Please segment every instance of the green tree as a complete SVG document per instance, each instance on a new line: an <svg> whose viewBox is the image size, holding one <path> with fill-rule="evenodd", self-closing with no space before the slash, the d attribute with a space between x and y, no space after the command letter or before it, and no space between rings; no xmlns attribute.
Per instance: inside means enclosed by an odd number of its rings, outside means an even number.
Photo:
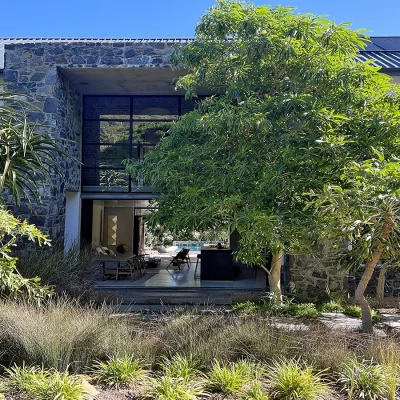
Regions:
<svg viewBox="0 0 400 400"><path fill-rule="evenodd" d="M347 24L336 25L322 17L309 14L296 14L293 7L270 8L233 1L219 0L217 5L206 12L197 25L195 40L185 46L177 47L172 57L174 68L189 71L177 81L177 87L184 89L188 97L195 96L199 88L207 88L217 94L199 103L194 111L184 116L171 127L168 137L161 140L156 150L147 156L141 170L159 193L159 210L152 216L153 220L174 228L188 227L196 231L222 225L240 233L238 256L245 262L265 265L265 248L273 253L272 267L269 271L270 290L280 294L280 256L293 250L312 251L314 244L323 239L326 214L316 213L313 206L305 207L310 200L303 194L311 191L322 193L325 185L341 185L348 165L375 157L374 147L381 147L384 154L398 155L398 92L389 79L369 63L356 62L355 57L368 40L363 31L350 30ZM138 169L128 163L128 170L132 173ZM337 240L345 239L343 233Z"/></svg>
<svg viewBox="0 0 400 400"><path fill-rule="evenodd" d="M372 320L370 307L364 296L365 291L378 263L384 259L386 264L398 261L400 254L400 233L399 229L400 215L400 162L396 159L386 161L383 153L376 151L376 157L359 163L353 163L342 170L343 176L341 186L332 185L326 186L320 194L313 194L315 198L314 205L324 219L326 232L325 237L332 238L336 240L345 236L350 246L346 255L346 268L357 270L361 264L365 264L363 273L355 293L355 297L362 310L363 330L369 333L373 332Z"/></svg>

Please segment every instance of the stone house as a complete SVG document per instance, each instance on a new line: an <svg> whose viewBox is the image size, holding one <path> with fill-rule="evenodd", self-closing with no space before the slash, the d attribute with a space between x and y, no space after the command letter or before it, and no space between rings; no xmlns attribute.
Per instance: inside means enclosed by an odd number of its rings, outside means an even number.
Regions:
<svg viewBox="0 0 400 400"><path fill-rule="evenodd" d="M149 202L154 196L146 182L136 181L125 174L121 161L127 157L141 159L157 143L160 132L167 130L170 122L194 108L194 101L185 101L181 91L176 91L173 82L178 74L170 68L169 58L174 46L187 43L191 39L114 39L0 38L0 82L7 84L9 90L27 96L34 109L28 116L53 136L67 139L65 150L83 163L59 157L59 162L65 173L64 179L56 176L54 186L43 188L43 201L31 210L23 204L16 212L39 227L57 241L64 240L67 247L75 240L90 242L94 246L107 243L111 248L122 242L131 244L134 253L138 253L143 240L143 232L140 222ZM314 287L327 288L333 292L343 288L343 282L337 280L337 264L329 265L329 257L324 261L292 257L290 264L291 281L296 283L298 292L309 291ZM371 59L396 81L400 83L400 37L371 37L372 43L357 57L361 61ZM317 272L309 265L323 262L328 263L324 273ZM306 261L308 266L305 276L303 266ZM206 91L200 95L210 95Z"/></svg>

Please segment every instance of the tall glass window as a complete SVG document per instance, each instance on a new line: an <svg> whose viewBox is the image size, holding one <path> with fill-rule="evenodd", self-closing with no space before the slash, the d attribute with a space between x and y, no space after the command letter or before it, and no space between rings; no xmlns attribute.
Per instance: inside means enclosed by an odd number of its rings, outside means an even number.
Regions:
<svg viewBox="0 0 400 400"><path fill-rule="evenodd" d="M186 101L183 96L85 96L84 101L82 175L82 191L95 193L102 192L129 193L127 192L152 193L152 188L141 180L135 181L127 175L121 161L130 158L142 160L147 152L151 151L160 139L169 129L173 121L185 113L193 110L196 101Z"/></svg>

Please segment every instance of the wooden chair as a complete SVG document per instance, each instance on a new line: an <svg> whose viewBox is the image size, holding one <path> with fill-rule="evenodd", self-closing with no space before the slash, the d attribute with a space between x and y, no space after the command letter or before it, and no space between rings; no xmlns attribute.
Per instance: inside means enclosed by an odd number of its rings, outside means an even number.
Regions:
<svg viewBox="0 0 400 400"><path fill-rule="evenodd" d="M185 264L188 266L188 270L190 267L190 263L191 265L189 254L190 249L183 249L175 255L169 264L168 263L167 270L168 270L171 265L177 265L179 269L180 271L181 269L181 264Z"/></svg>
<svg viewBox="0 0 400 400"><path fill-rule="evenodd" d="M146 272L146 266L144 260L144 255L136 255L138 256L134 256L127 261L127 265L129 266L131 273L132 280L136 280L142 277Z"/></svg>

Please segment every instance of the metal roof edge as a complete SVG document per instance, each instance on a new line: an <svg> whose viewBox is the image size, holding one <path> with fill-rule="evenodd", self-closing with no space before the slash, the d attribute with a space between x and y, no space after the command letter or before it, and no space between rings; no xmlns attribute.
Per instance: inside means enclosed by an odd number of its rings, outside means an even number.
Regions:
<svg viewBox="0 0 400 400"><path fill-rule="evenodd" d="M134 42L141 43L148 42L155 43L153 42L169 43L182 42L193 41L195 38L76 38L66 37L42 38L38 37L24 38L0 38L0 42L16 43L33 42Z"/></svg>

